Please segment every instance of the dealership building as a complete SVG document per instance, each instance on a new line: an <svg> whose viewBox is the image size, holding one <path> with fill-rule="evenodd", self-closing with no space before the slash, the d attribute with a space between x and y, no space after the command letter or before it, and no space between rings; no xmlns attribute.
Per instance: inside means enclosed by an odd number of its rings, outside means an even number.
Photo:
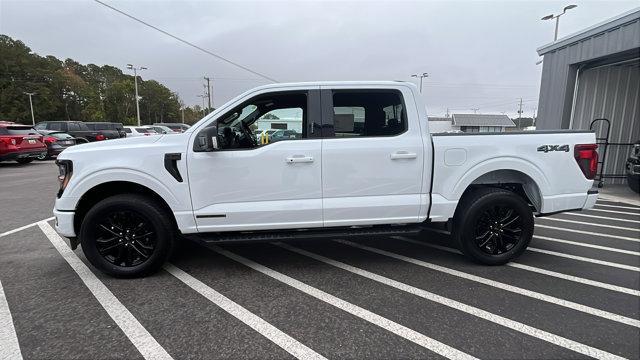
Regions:
<svg viewBox="0 0 640 360"><path fill-rule="evenodd" d="M592 120L604 117L610 121L609 143L631 143L640 139L640 7L614 18L558 40L537 49L538 54L543 57L543 66L538 111L536 122L537 129L589 129ZM604 174L622 174L630 147L623 145L610 145L607 151ZM606 132L605 122L599 121L594 127L599 137L604 137Z"/></svg>

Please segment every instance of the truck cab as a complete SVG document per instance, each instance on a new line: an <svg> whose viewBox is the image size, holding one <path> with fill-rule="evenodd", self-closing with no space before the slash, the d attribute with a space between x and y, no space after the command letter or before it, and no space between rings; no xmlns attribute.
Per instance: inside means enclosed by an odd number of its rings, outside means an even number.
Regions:
<svg viewBox="0 0 640 360"><path fill-rule="evenodd" d="M523 252L533 233L533 215L593 206L597 193L590 192L593 181L590 167L597 158L593 133L487 135L450 137L430 136L425 107L415 86L401 82L338 82L265 85L247 92L220 107L185 132L177 135L133 138L81 145L64 151L59 157L61 187L54 207L57 231L70 238L74 248L80 243L90 262L104 272L119 276L138 276L158 270L170 252L171 244L185 237L206 244L234 241L271 240L328 236L367 236L385 234L414 233L437 222L448 223L453 231L453 239L471 259L488 264L503 264ZM288 136L273 142L257 140L253 130L263 121L274 123L286 118ZM540 145L565 141L567 151L537 151Z"/></svg>

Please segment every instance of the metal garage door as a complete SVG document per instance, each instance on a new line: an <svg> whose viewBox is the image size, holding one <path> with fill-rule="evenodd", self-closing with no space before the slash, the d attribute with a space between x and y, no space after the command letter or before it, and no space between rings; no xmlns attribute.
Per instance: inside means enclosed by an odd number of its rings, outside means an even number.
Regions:
<svg viewBox="0 0 640 360"><path fill-rule="evenodd" d="M608 118L611 122L610 136L609 141L615 143L631 143L640 139L640 115L639 93L640 77L640 58L627 61L583 70L579 73L577 83L577 90L574 94L574 100L570 128L575 129L588 129L592 120L598 118ZM610 146L606 155L604 173L619 174L624 173L624 166L630 150L629 146ZM605 183L622 183L623 179L607 179ZM603 125L597 128L599 138L604 136Z"/></svg>

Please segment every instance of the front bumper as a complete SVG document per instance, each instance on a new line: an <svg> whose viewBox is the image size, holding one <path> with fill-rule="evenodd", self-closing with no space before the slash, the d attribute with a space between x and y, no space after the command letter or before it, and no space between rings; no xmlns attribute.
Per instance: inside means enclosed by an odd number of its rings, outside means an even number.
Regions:
<svg viewBox="0 0 640 360"><path fill-rule="evenodd" d="M55 219L55 230L61 235L70 238L76 237L74 226L74 218L75 212L71 211L61 211L54 208L53 212Z"/></svg>

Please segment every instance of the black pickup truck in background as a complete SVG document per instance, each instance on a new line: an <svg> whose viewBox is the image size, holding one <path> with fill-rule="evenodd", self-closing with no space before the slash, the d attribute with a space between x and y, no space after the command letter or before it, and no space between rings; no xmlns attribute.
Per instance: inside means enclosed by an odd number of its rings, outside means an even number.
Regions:
<svg viewBox="0 0 640 360"><path fill-rule="evenodd" d="M108 139L114 139L127 137L122 123L106 122L84 122L90 129L98 132L105 136L105 140Z"/></svg>
<svg viewBox="0 0 640 360"><path fill-rule="evenodd" d="M98 132L90 129L84 122L78 121L47 121L36 124L35 129L39 130L60 132L64 132L71 135L76 139L78 143L87 142L91 142L105 140L105 136Z"/></svg>

